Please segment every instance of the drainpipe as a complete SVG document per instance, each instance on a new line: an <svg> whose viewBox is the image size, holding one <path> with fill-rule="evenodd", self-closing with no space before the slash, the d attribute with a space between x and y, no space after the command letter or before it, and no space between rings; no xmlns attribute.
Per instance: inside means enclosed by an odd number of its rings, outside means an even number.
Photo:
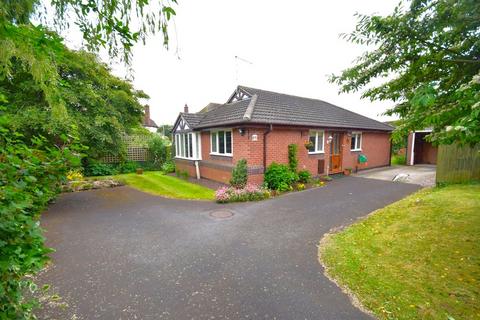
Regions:
<svg viewBox="0 0 480 320"><path fill-rule="evenodd" d="M412 134L412 143L411 148L410 161L410 165L414 165L414 154L415 138L415 130Z"/></svg>
<svg viewBox="0 0 480 320"><path fill-rule="evenodd" d="M199 162L197 161L194 162L196 171L196 176L197 180L200 180L201 177L200 174Z"/></svg>
<svg viewBox="0 0 480 320"><path fill-rule="evenodd" d="M264 172L266 171L267 163L267 136L273 129L273 127L271 123L269 127L267 127L267 131L264 133L263 138L263 162Z"/></svg>

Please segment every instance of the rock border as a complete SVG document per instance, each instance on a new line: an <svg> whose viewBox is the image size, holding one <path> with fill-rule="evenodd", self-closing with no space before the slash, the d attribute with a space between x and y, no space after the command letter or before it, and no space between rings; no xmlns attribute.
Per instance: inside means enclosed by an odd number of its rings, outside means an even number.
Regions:
<svg viewBox="0 0 480 320"><path fill-rule="evenodd" d="M96 189L100 189L111 188L126 185L122 182L117 180L111 179L105 179L103 180L87 180L73 181L69 181L62 186L62 192L74 192L91 190Z"/></svg>

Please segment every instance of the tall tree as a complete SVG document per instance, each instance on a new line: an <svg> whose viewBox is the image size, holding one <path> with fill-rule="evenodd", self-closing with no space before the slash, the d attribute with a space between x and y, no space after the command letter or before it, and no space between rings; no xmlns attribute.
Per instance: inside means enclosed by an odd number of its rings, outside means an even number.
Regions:
<svg viewBox="0 0 480 320"><path fill-rule="evenodd" d="M51 116L59 123L65 123L68 116L67 109L59 87L60 79L57 67L58 51L62 50L62 45L56 33L49 29L66 30L73 24L79 28L83 35L84 44L88 50L94 52L106 47L112 58L118 58L129 64L132 46L139 41L145 41L148 36L160 32L163 37L164 44L168 46L168 22L175 13L170 3L176 3L176 0L155 1L149 0L136 1L128 0L124 1L112 0L43 0L11 0L0 2L0 80L9 79L17 61L22 63L26 73L30 74L39 87L45 98Z"/></svg>
<svg viewBox="0 0 480 320"><path fill-rule="evenodd" d="M147 35L162 32L164 43L168 43L167 24L174 12L170 5L164 5L161 0L43 0L1 0L0 5L0 319L34 319L33 308L38 304L23 295L28 291L34 291L36 287L28 275L32 275L43 267L48 257L38 219L50 201L59 191L59 187L69 169L78 164L78 152L83 149L78 146L78 137L95 148L108 145L113 150L119 133L140 120L141 107L137 100L145 94L134 90L130 84L110 75L108 68L90 54L68 50L54 30L64 30L74 23L82 32L86 48L90 51L106 48L112 58L119 58L128 64L133 44L146 39ZM44 3L53 8L53 12L45 13Z"/></svg>
<svg viewBox="0 0 480 320"><path fill-rule="evenodd" d="M108 66L100 62L95 55L84 51L74 51L67 48L60 43L56 43L54 52L58 77L58 91L64 103L68 116L61 122L51 114L50 109L40 87L29 72L25 71L25 65L20 61L13 61L9 78L0 80L0 91L9 103L9 108L4 112L11 117L10 124L14 130L22 132L27 141L33 137L41 135L49 140L54 145L61 146L63 140L59 138L66 133L78 136L80 143L88 147L85 152L89 159L97 159L107 154L118 155L122 150L122 136L129 133L134 128L140 126L143 114L143 107L139 101L140 98L149 98L144 92L133 89L132 84L112 75Z"/></svg>
<svg viewBox="0 0 480 320"><path fill-rule="evenodd" d="M433 142L439 144L448 144L455 142L474 144L480 142L480 2L476 0L415 0L408 2L402 1L389 16L376 16L357 15L359 20L354 32L342 35L350 42L370 45L375 48L360 56L354 66L345 70L339 75L332 75L330 81L339 84L342 92L353 92L364 89L362 97L374 100L392 100L396 104L385 113L399 116L401 121L394 133L394 138L398 140L411 130L431 127L434 131L427 137ZM372 82L379 79L385 80L382 84L371 86Z"/></svg>

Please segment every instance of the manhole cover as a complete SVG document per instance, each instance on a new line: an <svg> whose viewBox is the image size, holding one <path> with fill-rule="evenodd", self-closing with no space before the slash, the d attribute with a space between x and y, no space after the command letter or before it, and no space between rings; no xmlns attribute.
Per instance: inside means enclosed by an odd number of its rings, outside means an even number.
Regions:
<svg viewBox="0 0 480 320"><path fill-rule="evenodd" d="M214 211L209 214L210 216L211 217L217 219L226 219L231 218L234 214L234 213L228 210L216 210L218 211Z"/></svg>

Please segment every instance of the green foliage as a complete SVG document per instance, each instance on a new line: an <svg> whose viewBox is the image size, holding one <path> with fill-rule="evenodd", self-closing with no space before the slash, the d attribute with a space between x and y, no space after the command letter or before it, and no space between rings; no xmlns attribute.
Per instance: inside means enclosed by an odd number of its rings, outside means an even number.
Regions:
<svg viewBox="0 0 480 320"><path fill-rule="evenodd" d="M131 57L131 50L134 44L140 41L144 43L148 37L157 33L161 33L163 37L163 43L167 48L169 39L168 34L168 21L176 14L170 2L149 0L120 2L113 0L85 1L67 0L51 0L49 4L44 3L40 0L17 0L13 1L0 1L0 25L14 24L19 25L30 25L33 19L43 25L52 27L60 31L65 31L72 25L76 25L82 33L85 46L91 51L97 51L106 47L109 55L114 58L119 58L128 63ZM176 0L171 2L177 4Z"/></svg>
<svg viewBox="0 0 480 320"><path fill-rule="evenodd" d="M175 163L173 161L169 160L162 165L161 170L166 174L175 172Z"/></svg>
<svg viewBox="0 0 480 320"><path fill-rule="evenodd" d="M434 130L427 138L435 144L449 144L455 141L472 145L480 142L480 53L480 21L479 16L480 2L472 0L424 0L405 3L398 6L391 15L385 17L358 15L359 20L355 31L344 36L347 40L364 45L370 45L376 48L359 57L355 66L345 70L338 76L332 76L330 80L340 85L343 92L353 92L367 87L373 80L386 77L388 80L382 84L370 87L362 95L373 100L393 100L397 104L387 114L397 114L401 119L393 135L396 141L402 140L409 131L430 127Z"/></svg>
<svg viewBox="0 0 480 320"><path fill-rule="evenodd" d="M161 124L157 130L157 133L159 133L166 137L167 137L170 139L172 135L173 125L167 124L163 124L162 126Z"/></svg>
<svg viewBox="0 0 480 320"><path fill-rule="evenodd" d="M22 134L10 128L9 124L11 119L1 114L0 119L0 264L0 319L32 319L32 308L36 306L36 301L23 298L24 291L37 289L31 278L24 277L43 268L48 259L47 254L52 251L45 247L41 229L39 225L39 217L48 204L60 190L61 181L66 181L66 177L69 167L80 164L78 158L73 151L79 151L72 143L68 148L66 140L63 148L51 147L46 139L42 137L33 137L27 145Z"/></svg>
<svg viewBox="0 0 480 320"><path fill-rule="evenodd" d="M154 134L148 143L148 149L152 157L153 164L157 166L159 169L169 158L169 151L167 148L167 141L165 141L161 136Z"/></svg>
<svg viewBox="0 0 480 320"><path fill-rule="evenodd" d="M307 170L302 170L298 172L298 182L305 184L305 183L309 183L311 179L311 173Z"/></svg>
<svg viewBox="0 0 480 320"><path fill-rule="evenodd" d="M232 176L230 180L230 184L234 187L237 188L243 188L245 187L247 183L248 175L247 160L245 159L240 159L235 166L232 171Z"/></svg>
<svg viewBox="0 0 480 320"><path fill-rule="evenodd" d="M394 165L405 165L406 163L406 156L404 155L392 155L391 164Z"/></svg>
<svg viewBox="0 0 480 320"><path fill-rule="evenodd" d="M288 162L290 170L295 173L297 172L298 164L298 159L297 155L298 151L298 146L295 144L289 144L288 147Z"/></svg>
<svg viewBox="0 0 480 320"><path fill-rule="evenodd" d="M159 32L163 33L164 45L168 43L167 22L176 13L169 4L164 5L162 1L125 1L103 0L96 1L54 0L44 4L39 0L0 1L0 102L9 101L9 108L0 110L0 202L0 319L33 319L31 311L35 304L22 296L28 289L32 290L36 287L26 275L34 274L44 266L49 250L44 245L38 222L39 215L58 191L68 169L79 164L79 155L84 149L77 146L79 142L88 146L88 157L99 158L108 153L120 154L122 150L121 135L140 123L142 112L138 99L147 97L144 93L134 90L131 84L111 75L108 67L100 63L94 55L67 49L58 35L47 29L46 25L65 30L72 24L78 27L82 33L86 48L92 51L107 48L110 56L129 62L131 49L136 42L146 40L147 36Z"/></svg>
<svg viewBox="0 0 480 320"><path fill-rule="evenodd" d="M272 162L268 167L264 175L264 181L267 185L269 189L280 191L286 191L291 190L292 185L296 180L296 174L290 170L290 169L287 165L279 164Z"/></svg>
<svg viewBox="0 0 480 320"><path fill-rule="evenodd" d="M84 172L86 176L106 176L118 174L119 172L114 164L109 164L97 162L94 162L90 164L85 168Z"/></svg>
<svg viewBox="0 0 480 320"><path fill-rule="evenodd" d="M69 170L66 176L67 180L70 181L80 181L84 180L84 177L81 169L72 169L70 170Z"/></svg>
<svg viewBox="0 0 480 320"><path fill-rule="evenodd" d="M126 161L121 163L120 163L117 168L117 171L120 173L131 173L136 172L136 169L140 167L136 162L132 161Z"/></svg>
<svg viewBox="0 0 480 320"><path fill-rule="evenodd" d="M46 97L42 93L42 89L29 73L25 64L17 61L12 64L9 76L0 80L0 91L4 93L10 103L9 113L16 114L21 110L22 116L13 117L12 125L19 130L23 130L27 138L37 135L43 135L57 145L60 137L65 134L70 135L78 135L81 143L89 147L86 153L89 159L99 159L108 154L120 155L124 150L123 136L131 132L132 128L140 126L143 112L143 108L138 99L147 97L143 92L135 90L130 83L111 75L109 67L99 61L96 56L82 51L73 51L60 44L60 39L53 38L48 44L48 50L52 50L51 55L55 57L58 76L56 82L55 94L61 97L62 105L56 107L54 114ZM41 32L27 36L33 41L40 41L43 36Z"/></svg>

